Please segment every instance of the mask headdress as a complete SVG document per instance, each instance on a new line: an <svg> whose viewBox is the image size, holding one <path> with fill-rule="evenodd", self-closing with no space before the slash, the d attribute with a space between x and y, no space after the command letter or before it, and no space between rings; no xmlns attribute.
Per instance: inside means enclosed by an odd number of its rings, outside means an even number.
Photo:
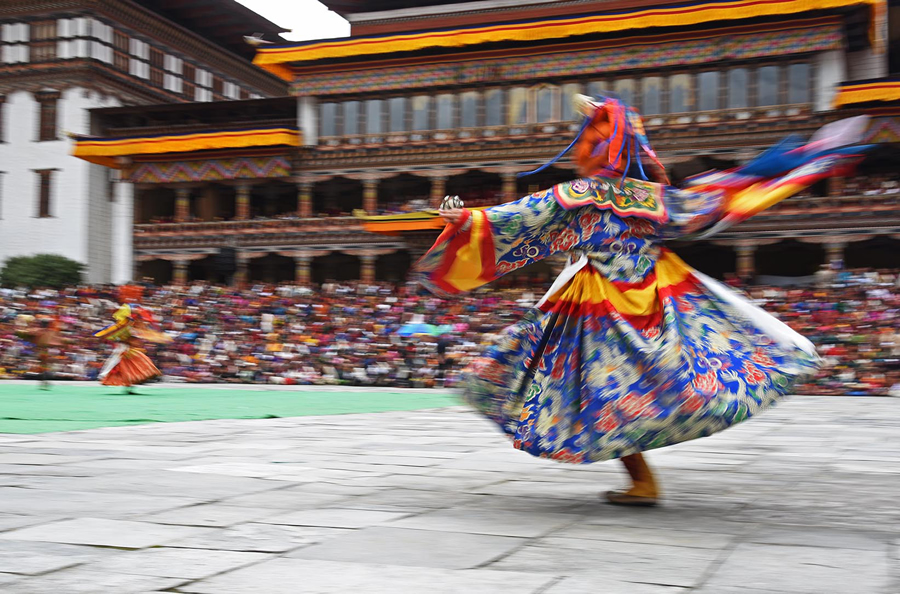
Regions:
<svg viewBox="0 0 900 594"><path fill-rule="evenodd" d="M582 125L576 137L569 146L547 163L534 171L523 173L519 177L540 172L558 161L574 147L576 160L581 176L600 174L607 176L621 176L623 182L634 164L636 171L631 175L644 180L669 183L663 167L651 146L639 113L620 99L610 94L592 98L582 95L574 95L575 108L585 116ZM645 170L644 156L654 165Z"/></svg>

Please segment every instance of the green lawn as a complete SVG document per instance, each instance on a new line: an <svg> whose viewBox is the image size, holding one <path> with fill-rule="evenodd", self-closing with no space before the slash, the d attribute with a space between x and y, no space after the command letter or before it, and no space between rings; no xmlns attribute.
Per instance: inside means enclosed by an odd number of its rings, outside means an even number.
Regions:
<svg viewBox="0 0 900 594"><path fill-rule="evenodd" d="M0 433L26 434L152 423L223 419L250 419L394 411L416 410L458 405L460 401L450 393L443 391L364 391L348 390L344 391L284 390L266 390L261 388L225 389L210 387L179 387L157 386L138 387L138 395L124 395L122 388L108 388L90 384L56 383L50 391L41 391L36 384L0 383Z"/></svg>

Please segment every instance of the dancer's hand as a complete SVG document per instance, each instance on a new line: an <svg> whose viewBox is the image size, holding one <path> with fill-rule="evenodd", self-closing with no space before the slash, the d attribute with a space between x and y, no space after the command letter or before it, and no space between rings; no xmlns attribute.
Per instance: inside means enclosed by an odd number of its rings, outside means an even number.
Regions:
<svg viewBox="0 0 900 594"><path fill-rule="evenodd" d="M463 218L464 209L449 209L439 211L440 215L447 223L452 224L456 224Z"/></svg>

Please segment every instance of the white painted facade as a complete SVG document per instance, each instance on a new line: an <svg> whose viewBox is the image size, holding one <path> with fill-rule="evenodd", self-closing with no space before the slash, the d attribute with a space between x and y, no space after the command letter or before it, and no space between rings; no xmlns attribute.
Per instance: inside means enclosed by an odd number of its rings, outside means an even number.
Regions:
<svg viewBox="0 0 900 594"><path fill-rule="evenodd" d="M70 156L71 142L64 132L86 134L90 132L89 109L119 106L118 100L85 89L71 88L62 92L57 105L58 141L38 141L39 105L32 93L22 91L9 94L1 108L6 141L0 145L0 169L3 173L0 190L0 261L13 256L46 253L60 254L85 264L88 272L86 280L90 282L122 282L130 279L131 245L118 245L113 238L131 234L131 222L115 215L115 211L131 207L108 200L107 181L108 169ZM50 217L38 218L39 178L35 170L54 169L51 186ZM127 233L115 227L126 224Z"/></svg>
<svg viewBox="0 0 900 594"><path fill-rule="evenodd" d="M110 183L111 170L70 156L73 141L65 133L91 134L90 109L121 106L120 98L68 84L55 88L52 80L47 81L46 90L61 93L57 102L57 141L39 141L39 104L34 94L38 89L33 81L23 83L20 89L14 78L6 78L5 97L0 97L0 225L0 267L8 257L46 253L63 255L85 264L85 281L92 283L121 283L133 280L133 189L130 184ZM151 50L162 51L162 89L182 94L187 63L195 70L195 78L186 82L196 85L192 101L210 101L214 99L214 76L219 76L225 98L240 99L242 92L260 97L253 83L235 78L228 70L229 58L220 65L198 61L197 57L167 46L141 33L112 22L90 17L56 18L54 61L90 59L115 69L114 43L117 32L126 36L128 43L127 70L123 72L142 84L151 84ZM2 22L0 28L0 64L16 66L34 61L32 42L40 41L29 22ZM51 189L49 217L39 217L39 177L36 170L53 170Z"/></svg>

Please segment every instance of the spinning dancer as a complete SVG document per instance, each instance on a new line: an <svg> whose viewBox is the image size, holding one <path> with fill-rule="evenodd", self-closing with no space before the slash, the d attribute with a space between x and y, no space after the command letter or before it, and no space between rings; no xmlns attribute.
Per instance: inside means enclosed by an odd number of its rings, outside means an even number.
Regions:
<svg viewBox="0 0 900 594"><path fill-rule="evenodd" d="M171 337L154 329L151 325L156 325L156 321L148 310L140 306L127 304L121 306L113 315L115 323L97 332L94 336L118 343L113 354L105 364L99 375L102 385L126 387L126 394L134 394L132 387L160 376L160 372L140 347L140 340L161 343L171 342Z"/></svg>
<svg viewBox="0 0 900 594"><path fill-rule="evenodd" d="M15 333L21 338L33 344L37 353L39 362L38 373L40 380L40 389L45 390L50 390L51 368L50 361L52 348L60 347L64 344L64 340L60 335L57 321L51 318L41 317L38 321L38 327L19 331Z"/></svg>
<svg viewBox="0 0 900 594"><path fill-rule="evenodd" d="M589 463L620 457L633 482L630 489L606 493L608 502L625 505L656 505L661 491L640 452L714 434L765 409L788 393L798 379L815 370L819 358L810 342L727 287L694 270L663 245L667 240L704 238L745 219L831 175L842 174L859 160L864 147L855 146L867 125L864 117L846 120L824 127L806 145L789 137L747 165L726 171L714 171L689 179L682 189L670 186L646 136L639 114L616 97L576 98L586 119L576 140L551 163L574 147L581 177L510 203L478 211L444 205L440 213L449 224L432 248L417 264L413 278L437 294L454 294L472 289L556 253L567 253L570 262L537 305L470 366L464 398L511 436L514 446L533 455L571 463Z"/></svg>

